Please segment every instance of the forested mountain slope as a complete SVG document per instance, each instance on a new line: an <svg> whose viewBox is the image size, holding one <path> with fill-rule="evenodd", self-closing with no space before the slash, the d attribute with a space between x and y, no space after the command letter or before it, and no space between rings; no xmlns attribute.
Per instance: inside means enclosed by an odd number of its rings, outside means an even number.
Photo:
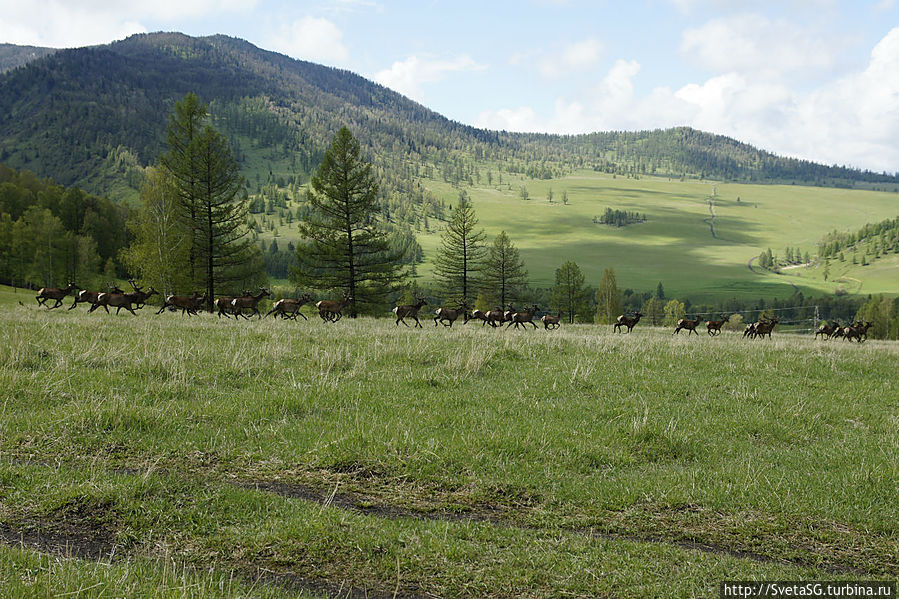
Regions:
<svg viewBox="0 0 899 599"><path fill-rule="evenodd" d="M373 159L389 178L411 181L421 168L436 169L450 182L468 181L483 167L545 179L583 168L623 174L659 174L750 182L794 182L807 184L850 186L863 182L895 185L896 177L779 157L728 138L685 128L639 132L611 132L565 136L484 131L456 123L386 88L346 71L296 60L223 35L195 39L178 33L154 33L134 36L105 46L60 50L0 75L0 160L14 167L25 168L64 184L76 184L92 192L128 196L138 188L141 169L162 153L165 124L175 102L191 90L210 103L216 126L232 139L238 158L245 162L285 161L301 181L317 164L323 149L340 126L347 125L369 151Z"/></svg>

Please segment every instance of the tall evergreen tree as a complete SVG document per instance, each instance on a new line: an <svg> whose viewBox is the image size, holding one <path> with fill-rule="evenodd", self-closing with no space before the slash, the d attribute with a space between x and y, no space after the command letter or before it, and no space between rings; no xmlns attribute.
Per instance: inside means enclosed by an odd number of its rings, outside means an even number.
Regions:
<svg viewBox="0 0 899 599"><path fill-rule="evenodd" d="M527 285L528 275L518 249L513 245L506 232L502 231L495 239L489 249L484 264L482 282L485 290L499 300L499 305L504 306L518 297L521 289Z"/></svg>
<svg viewBox="0 0 899 599"><path fill-rule="evenodd" d="M246 225L249 203L243 191L243 179L225 138L205 122L209 114L206 105L194 94L188 93L183 100L177 103L167 129L168 153L159 158L177 196L186 235L189 237L188 268L191 285L206 288L207 308L211 311L217 287L249 287L264 281L264 263L258 248L252 242Z"/></svg>
<svg viewBox="0 0 899 599"><path fill-rule="evenodd" d="M597 309L595 321L600 324L610 324L614 322L621 313L621 300L613 268L606 268L600 282L599 287L596 293Z"/></svg>
<svg viewBox="0 0 899 599"><path fill-rule="evenodd" d="M486 252L484 244L485 236L483 230L476 230L478 221L471 203L464 194L460 194L458 204L453 211L453 215L442 237L442 241L436 257L435 266L435 277L448 296L457 298L467 302L475 292Z"/></svg>
<svg viewBox="0 0 899 599"><path fill-rule="evenodd" d="M371 307L383 305L387 294L396 290L405 273L401 267L402 251L391 249L388 234L375 218L379 211L377 199L378 188L370 164L363 159L359 142L345 126L335 136L318 170L311 179L307 200L311 210L307 220L299 224L299 231L305 242L298 245L295 278L299 285L320 289L339 289L352 296L349 313L355 318L359 312L359 303Z"/></svg>
<svg viewBox="0 0 899 599"><path fill-rule="evenodd" d="M562 310L568 318L569 323L573 323L577 314L587 314L589 309L589 292L584 286L585 278L579 266L574 261L567 261L556 270L555 277L555 283L551 293L550 304L553 309Z"/></svg>

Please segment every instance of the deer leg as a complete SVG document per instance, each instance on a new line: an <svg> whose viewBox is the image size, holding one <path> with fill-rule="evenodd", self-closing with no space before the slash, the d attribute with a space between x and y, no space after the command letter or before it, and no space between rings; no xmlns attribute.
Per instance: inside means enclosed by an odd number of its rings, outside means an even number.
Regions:
<svg viewBox="0 0 899 599"><path fill-rule="evenodd" d="M416 322L416 326L420 328L423 328L417 316L414 317L414 318Z"/></svg>

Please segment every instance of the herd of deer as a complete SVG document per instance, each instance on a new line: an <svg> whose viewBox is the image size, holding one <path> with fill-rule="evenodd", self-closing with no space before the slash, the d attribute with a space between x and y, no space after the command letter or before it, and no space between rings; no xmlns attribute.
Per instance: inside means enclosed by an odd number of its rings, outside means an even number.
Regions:
<svg viewBox="0 0 899 599"><path fill-rule="evenodd" d="M825 339L842 338L850 341L855 340L860 343L867 339L867 332L873 323L868 321L857 321L845 327L836 322L822 324L816 331L815 338L817 339L819 335Z"/></svg>
<svg viewBox="0 0 899 599"><path fill-rule="evenodd" d="M85 291L71 281L65 288L41 288L36 298L38 304L51 309L58 308L69 294L76 293L70 311L80 303L90 304L90 313L101 307L108 313L110 307L116 308L116 315L123 308L136 315L135 309L141 309L149 297L159 293L151 287L145 290L130 279L133 291L128 293L112 284L107 292ZM499 307L486 311L475 309L470 311L466 301L458 301L455 308L440 307L435 310L434 323L450 327L462 316L464 325L471 320L483 321L481 326L526 328L527 323L537 328L534 317L539 310L537 304L517 311L510 303L505 310ZM246 289L239 297L224 296L216 298L214 302L219 317L236 318L262 317L257 305L263 297L272 295L268 289L261 288L256 295ZM836 322L821 325L814 336L828 339L839 337L860 342L866 340L870 322L857 321L845 327ZM205 295L195 292L189 296L167 295L157 315L166 310L181 310L182 315L196 315L208 299ZM273 314L282 318L296 320L298 316L308 319L299 309L313 300L307 293L299 298L285 298L276 301L265 317ZM728 315L719 320L690 319L682 318L677 323L673 334L679 334L682 329L698 335L696 328L705 321L708 335L712 337L719 335L723 326L730 319ZM345 293L342 300L322 300L314 304L324 322L336 322L342 318L342 310L353 298ZM396 326L402 323L408 327L407 318L414 319L416 327L422 327L417 314L427 302L423 297L418 297L416 304L397 306L392 310L396 317ZM743 338L769 338L779 320L763 318L754 323L746 324ZM619 334L624 326L629 334L644 315L638 311L630 315L620 315L614 325L614 331ZM548 314L539 318L547 331L560 328L562 312L555 314ZM51 306L46 303L53 299L56 303Z"/></svg>

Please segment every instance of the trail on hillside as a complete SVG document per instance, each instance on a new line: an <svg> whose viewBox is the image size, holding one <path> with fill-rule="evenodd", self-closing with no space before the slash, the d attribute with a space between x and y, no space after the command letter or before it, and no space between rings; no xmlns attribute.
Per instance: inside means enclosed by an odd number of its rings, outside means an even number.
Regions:
<svg viewBox="0 0 899 599"><path fill-rule="evenodd" d="M709 225L711 234L713 238L718 239L715 229L714 223L716 216L714 210L714 205L713 201L709 200L708 202L710 217L703 220Z"/></svg>

